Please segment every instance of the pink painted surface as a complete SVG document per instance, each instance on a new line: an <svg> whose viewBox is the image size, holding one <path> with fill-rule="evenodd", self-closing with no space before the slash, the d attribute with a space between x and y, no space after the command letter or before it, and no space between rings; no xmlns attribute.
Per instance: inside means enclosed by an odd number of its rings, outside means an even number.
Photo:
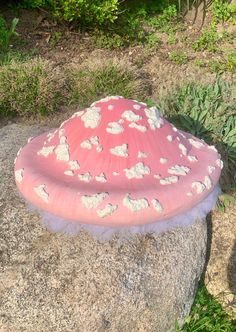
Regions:
<svg viewBox="0 0 236 332"><path fill-rule="evenodd" d="M20 152L15 162L16 181L18 188L25 198L39 208L66 219L73 220L82 223L94 224L104 226L130 226L146 224L169 218L191 209L211 193L219 179L221 168L220 156L215 149L191 135L175 129L171 124L161 117L156 110L152 110L153 121L157 121L157 128L152 126L152 120L148 119L145 110L147 106L138 102L121 98L114 99L111 97L93 104L92 108L87 109L82 113L69 119L58 129L53 132L51 139L46 133L31 140ZM127 109L142 117L134 123L147 127L145 132L129 127L130 122L121 116ZM106 197L94 208L89 208L84 205L82 196L89 196L101 193L107 193ZM124 169L130 169L139 163L149 168L148 174L141 173L140 178L128 178ZM145 199L146 205L142 207L137 203L139 211L134 211L124 203L124 199L128 193L133 200ZM68 144L69 160L57 160L56 149L60 142ZM91 150L80 146L82 142L95 136L99 137L99 146L102 146L102 151L97 151L98 145L92 144ZM109 150L113 148L127 143L128 157L114 155ZM117 134L107 133L108 123L118 122L123 128L123 132ZM81 115L90 114L94 111L99 119L98 123L82 121ZM73 171L73 176L65 175L64 172L70 170L69 161L75 161L79 162L80 168ZM111 203L115 210L103 217L99 216L98 211L103 209ZM183 175L173 175L173 166L185 167L188 171ZM44 147L54 147L48 157L37 153ZM77 176L88 172L93 177L89 183L83 181ZM163 179L177 176L177 183L163 184ZM95 177L103 173L106 178L107 182L98 182ZM152 203L153 198L159 201L161 209L156 210ZM144 152L148 156L138 158L138 152ZM41 186L41 194L37 193L34 189ZM189 156L195 156L194 161L190 161ZM198 148L194 146L197 142L201 143ZM164 164L160 162L161 158L166 159ZM85 127L86 123L91 126L96 128ZM166 138L172 136L172 141ZM196 181L198 185L192 185ZM118 175L112 173L117 171ZM139 105L139 110L135 105Z"/></svg>

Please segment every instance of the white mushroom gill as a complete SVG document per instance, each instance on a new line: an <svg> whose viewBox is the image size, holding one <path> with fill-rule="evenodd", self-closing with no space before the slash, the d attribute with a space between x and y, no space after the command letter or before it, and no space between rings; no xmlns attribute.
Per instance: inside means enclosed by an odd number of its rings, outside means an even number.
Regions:
<svg viewBox="0 0 236 332"><path fill-rule="evenodd" d="M151 202L155 210L160 213L163 211L163 208L160 202L158 202L160 201L156 199L152 199Z"/></svg>
<svg viewBox="0 0 236 332"><path fill-rule="evenodd" d="M81 119L84 123L85 128L91 128L93 129L99 126L101 120L100 107L97 107L93 106L89 108L88 108L85 113L81 116Z"/></svg>
<svg viewBox="0 0 236 332"><path fill-rule="evenodd" d="M168 177L160 179L160 184L164 185L168 185L172 184L177 183L179 179L178 176L170 176L172 177Z"/></svg>
<svg viewBox="0 0 236 332"><path fill-rule="evenodd" d="M102 218L106 217L113 214L117 209L118 207L118 205L113 205L109 203L109 204L106 205L103 209L99 209L97 212L98 216Z"/></svg>
<svg viewBox="0 0 236 332"><path fill-rule="evenodd" d="M174 165L176 166L173 166L168 169L168 173L173 175L177 175L184 176L188 174L190 170L190 168L186 166L178 165Z"/></svg>
<svg viewBox="0 0 236 332"><path fill-rule="evenodd" d="M197 194L201 194L206 188L206 187L203 183L199 181L194 181L196 182L193 182L191 186L193 190L194 189L195 190Z"/></svg>
<svg viewBox="0 0 236 332"><path fill-rule="evenodd" d="M141 132L143 132L143 133L147 131L147 128L146 127L142 125L138 125L137 123L133 122L132 122L128 125L130 128L134 128Z"/></svg>
<svg viewBox="0 0 236 332"><path fill-rule="evenodd" d="M153 130L157 130L155 129L161 128L161 127L164 123L164 121L160 115L156 107L153 107L149 108L145 108L144 111L148 119L148 124L149 122L150 128Z"/></svg>
<svg viewBox="0 0 236 332"><path fill-rule="evenodd" d="M142 116L141 116L130 110L127 110L123 112L121 116L123 118L130 122L136 122L142 119Z"/></svg>
<svg viewBox="0 0 236 332"><path fill-rule="evenodd" d="M17 182L20 183L22 182L23 178L24 169L22 168L20 169L15 171L15 177Z"/></svg>
<svg viewBox="0 0 236 332"><path fill-rule="evenodd" d="M55 146L49 146L47 147L42 147L42 149L37 152L37 154L42 156L47 157L51 154L52 154L55 148Z"/></svg>
<svg viewBox="0 0 236 332"><path fill-rule="evenodd" d="M124 197L123 201L123 205L129 209L133 212L137 212L144 209L148 208L149 206L148 200L146 198L134 199L131 198L130 194L128 194Z"/></svg>
<svg viewBox="0 0 236 332"><path fill-rule="evenodd" d="M128 169L129 168L124 169L125 174L128 179L134 179L132 178L141 179L146 175L149 175L150 173L150 169L147 165L146 167L143 162L139 162L134 166Z"/></svg>
<svg viewBox="0 0 236 332"><path fill-rule="evenodd" d="M124 127L122 126L117 122L110 122L109 124L108 122L108 127L106 129L107 132L111 134L119 134L123 132L124 131Z"/></svg>
<svg viewBox="0 0 236 332"><path fill-rule="evenodd" d="M118 146L117 146L113 148L110 148L111 155L112 154L120 157L124 157L127 158L128 156L128 144L123 144Z"/></svg>
<svg viewBox="0 0 236 332"><path fill-rule="evenodd" d="M36 187L34 187L34 190L37 195L45 202L48 203L49 201L49 195L46 191L46 189L45 191L46 186L47 185L43 184L41 185L40 185Z"/></svg>
<svg viewBox="0 0 236 332"><path fill-rule="evenodd" d="M81 199L82 204L88 209L93 209L98 207L100 203L102 203L104 199L108 196L108 193L104 192L100 193L99 193L92 195L85 195L81 196L80 201Z"/></svg>

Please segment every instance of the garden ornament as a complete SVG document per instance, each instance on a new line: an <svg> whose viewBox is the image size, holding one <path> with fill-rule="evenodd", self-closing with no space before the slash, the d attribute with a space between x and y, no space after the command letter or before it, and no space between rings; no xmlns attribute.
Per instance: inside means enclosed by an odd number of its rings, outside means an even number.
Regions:
<svg viewBox="0 0 236 332"><path fill-rule="evenodd" d="M204 141L178 129L161 116L155 107L149 108L146 104L118 96L113 96L99 100L84 110L76 112L57 129L50 131L32 139L19 151L15 163L15 178L19 190L26 200L41 211L46 225L51 231L62 231L68 233L76 233L82 229L86 230L96 235L109 238L115 233L143 233L158 232L178 226L191 225L195 220L204 218L213 209L220 191L218 183L222 167L220 156L214 146L207 145Z"/></svg>

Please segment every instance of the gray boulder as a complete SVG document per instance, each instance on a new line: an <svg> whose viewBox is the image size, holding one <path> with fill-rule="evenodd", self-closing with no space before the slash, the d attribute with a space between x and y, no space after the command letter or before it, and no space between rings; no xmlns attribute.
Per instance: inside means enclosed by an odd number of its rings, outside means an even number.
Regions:
<svg viewBox="0 0 236 332"><path fill-rule="evenodd" d="M39 215L35 212L29 211L23 200L18 195L13 176L13 162L18 149L27 142L28 137L37 135L47 129L34 126L26 126L18 124L11 124L0 129L0 275L0 332L37 332L41 331L54 332L139 332L167 332L175 331L175 321L182 321L190 310L205 262L207 229L205 221L198 221L190 227L180 228L157 235L134 236L124 242L116 238L108 242L99 242L86 233L81 233L75 237L70 237L60 234L52 234L46 231L41 224Z"/></svg>

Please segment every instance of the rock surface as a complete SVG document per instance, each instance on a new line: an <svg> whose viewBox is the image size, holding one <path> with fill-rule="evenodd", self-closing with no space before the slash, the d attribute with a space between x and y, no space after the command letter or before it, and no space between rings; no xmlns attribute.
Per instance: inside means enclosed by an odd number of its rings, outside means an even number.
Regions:
<svg viewBox="0 0 236 332"><path fill-rule="evenodd" d="M181 321L189 313L205 262L206 246L206 223L200 220L190 227L177 229L153 236L134 236L124 243L115 238L109 242L101 243L84 232L75 237L68 237L58 234L50 234L41 225L39 216L35 212L29 211L24 202L18 195L13 176L13 162L18 149L25 144L30 136L35 136L47 129L34 126L26 126L18 124L11 124L0 129L0 280L0 332L30 332L35 331L60 332L64 331L77 332L120 332L168 332L175 331L174 324L177 319Z"/></svg>
<svg viewBox="0 0 236 332"><path fill-rule="evenodd" d="M236 205L228 208L226 212L218 212L213 214L212 232L211 253L207 268L207 272L205 276L205 281L208 291L215 297L216 297L233 319L236 319Z"/></svg>

